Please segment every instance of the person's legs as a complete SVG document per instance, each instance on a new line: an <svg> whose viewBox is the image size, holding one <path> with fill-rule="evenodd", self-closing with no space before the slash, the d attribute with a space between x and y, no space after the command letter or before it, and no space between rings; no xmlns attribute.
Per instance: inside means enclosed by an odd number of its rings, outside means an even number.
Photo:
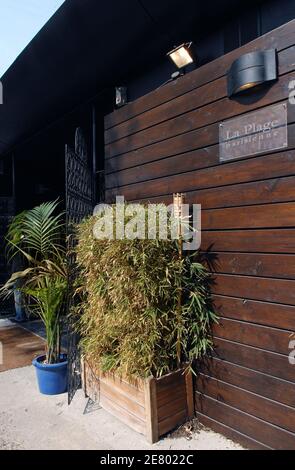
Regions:
<svg viewBox="0 0 295 470"><path fill-rule="evenodd" d="M22 304L22 293L20 290L16 289L15 288L14 293L15 311L16 315L15 317L15 321L19 322L26 321L26 314L24 308Z"/></svg>

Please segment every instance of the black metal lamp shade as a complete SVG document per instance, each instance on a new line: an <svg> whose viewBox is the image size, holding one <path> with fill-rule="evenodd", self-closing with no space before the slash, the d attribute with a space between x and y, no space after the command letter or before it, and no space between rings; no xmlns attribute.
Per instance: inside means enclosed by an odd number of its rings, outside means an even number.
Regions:
<svg viewBox="0 0 295 470"><path fill-rule="evenodd" d="M127 102L127 87L120 86L115 88L115 103L117 107L121 107L125 105Z"/></svg>
<svg viewBox="0 0 295 470"><path fill-rule="evenodd" d="M230 97L243 91L256 86L259 84L275 80L277 77L277 65L276 50L272 48L271 50L257 51L249 53L243 55L233 62L227 74L227 80L228 96Z"/></svg>

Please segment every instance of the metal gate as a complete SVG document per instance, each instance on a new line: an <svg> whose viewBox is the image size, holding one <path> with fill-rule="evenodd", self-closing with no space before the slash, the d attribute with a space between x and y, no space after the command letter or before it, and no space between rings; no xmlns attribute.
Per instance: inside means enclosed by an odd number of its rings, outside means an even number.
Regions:
<svg viewBox="0 0 295 470"><path fill-rule="evenodd" d="M87 146L81 129L77 127L75 135L75 149L73 150L67 144L65 150L65 166L66 188L66 216L67 238L68 283L67 309L68 329L68 403L70 404L77 390L81 385L81 374L79 344L79 337L75 330L75 324L76 318L72 311L74 306L73 293L73 286L77 273L77 269L75 255L73 251L76 243L73 226L81 221L88 215L92 214L94 205L94 185L93 174L88 163Z"/></svg>

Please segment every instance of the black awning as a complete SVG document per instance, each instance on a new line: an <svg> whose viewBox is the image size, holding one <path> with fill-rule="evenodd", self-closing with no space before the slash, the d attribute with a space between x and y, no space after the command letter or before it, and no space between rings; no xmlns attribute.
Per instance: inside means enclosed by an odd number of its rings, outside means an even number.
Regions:
<svg viewBox="0 0 295 470"><path fill-rule="evenodd" d="M144 70L161 59L180 39L191 39L185 36L193 24L196 29L211 28L215 20L220 21L222 11L237 3L233 0L211 1L207 2L196 0L67 0L16 60L2 78L4 97L4 104L0 106L0 154L4 153L23 140L107 87L114 86L133 74Z"/></svg>

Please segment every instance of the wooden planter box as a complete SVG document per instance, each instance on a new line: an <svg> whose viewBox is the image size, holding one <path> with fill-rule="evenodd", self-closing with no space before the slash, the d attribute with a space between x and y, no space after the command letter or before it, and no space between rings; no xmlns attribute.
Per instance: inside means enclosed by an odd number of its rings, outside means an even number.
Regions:
<svg viewBox="0 0 295 470"><path fill-rule="evenodd" d="M191 373L184 373L184 368L156 379L152 377L144 380L139 379L132 383L113 374L108 373L103 374L89 366L88 362L82 360L82 378L85 394L123 422L138 432L144 434L150 443L154 443L163 435L194 416L193 392L192 377Z"/></svg>

